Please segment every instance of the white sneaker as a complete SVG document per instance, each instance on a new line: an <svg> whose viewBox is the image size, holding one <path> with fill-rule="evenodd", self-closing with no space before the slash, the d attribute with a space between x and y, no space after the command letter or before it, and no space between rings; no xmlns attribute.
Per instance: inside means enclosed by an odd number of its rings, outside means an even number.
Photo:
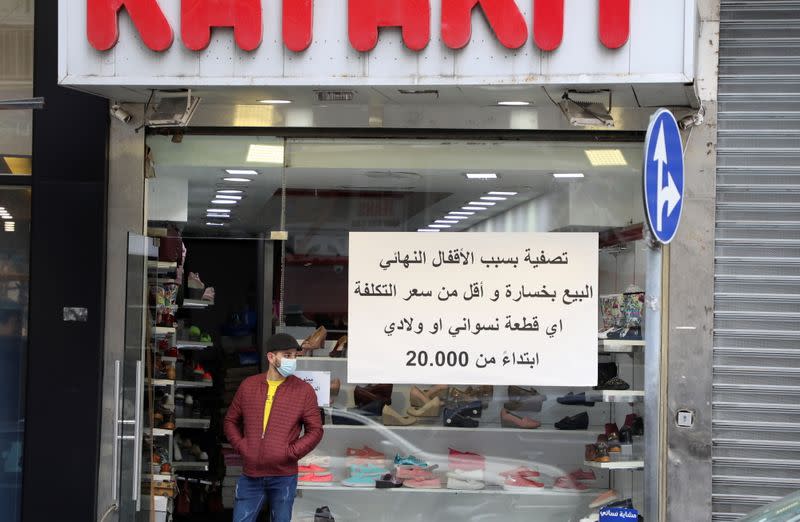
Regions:
<svg viewBox="0 0 800 522"><path fill-rule="evenodd" d="M468 471L455 469L448 472L447 477L463 480L484 481L485 479L484 470L481 469L469 470Z"/></svg>
<svg viewBox="0 0 800 522"><path fill-rule="evenodd" d="M175 442L173 449L173 460L177 462L183 460L182 455L182 453L178 444L176 443Z"/></svg>
<svg viewBox="0 0 800 522"><path fill-rule="evenodd" d="M298 465L303 466L310 466L315 465L324 468L330 468L331 462L331 457L322 455L308 455L302 459L298 463Z"/></svg>
<svg viewBox="0 0 800 522"><path fill-rule="evenodd" d="M460 490L481 490L485 488L485 483L480 481L474 480L464 480L452 477L448 473L447 489Z"/></svg>

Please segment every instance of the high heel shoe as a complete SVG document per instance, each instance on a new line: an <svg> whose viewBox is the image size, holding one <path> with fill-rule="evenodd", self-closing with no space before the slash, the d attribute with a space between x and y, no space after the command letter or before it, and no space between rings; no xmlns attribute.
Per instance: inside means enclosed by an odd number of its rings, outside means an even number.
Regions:
<svg viewBox="0 0 800 522"><path fill-rule="evenodd" d="M411 416L401 416L396 410L385 404L382 411L382 418L384 426L406 426L414 424L417 419Z"/></svg>
<svg viewBox="0 0 800 522"><path fill-rule="evenodd" d="M440 413L443 403L438 397L436 397L426 404L420 407L410 407L407 409L407 413L412 416L419 417L438 417Z"/></svg>
<svg viewBox="0 0 800 522"><path fill-rule="evenodd" d="M419 408L430 402L431 398L420 389L415 386L411 388L410 395L410 404L414 407Z"/></svg>
<svg viewBox="0 0 800 522"><path fill-rule="evenodd" d="M329 354L329 357L336 358L343 358L347 356L347 336L345 335L338 339L336 344Z"/></svg>
<svg viewBox="0 0 800 522"><path fill-rule="evenodd" d="M313 351L324 347L325 340L327 336L327 331L324 326L320 326L307 338L302 343L299 355L303 356L311 354Z"/></svg>
<svg viewBox="0 0 800 522"><path fill-rule="evenodd" d="M330 385L330 393L331 397L335 397L339 394L341 386L341 382L340 379L336 378L331 380Z"/></svg>

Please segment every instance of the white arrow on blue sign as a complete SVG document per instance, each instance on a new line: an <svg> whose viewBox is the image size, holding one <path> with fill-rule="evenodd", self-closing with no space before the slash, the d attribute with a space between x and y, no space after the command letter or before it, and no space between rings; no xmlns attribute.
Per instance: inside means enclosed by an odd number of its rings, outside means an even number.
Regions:
<svg viewBox="0 0 800 522"><path fill-rule="evenodd" d="M679 128L675 117L669 110L659 109L652 117L646 136L643 175L644 200L647 217L651 230L658 241L667 245L674 237L677 231L682 211L684 187L684 171L683 148Z"/></svg>

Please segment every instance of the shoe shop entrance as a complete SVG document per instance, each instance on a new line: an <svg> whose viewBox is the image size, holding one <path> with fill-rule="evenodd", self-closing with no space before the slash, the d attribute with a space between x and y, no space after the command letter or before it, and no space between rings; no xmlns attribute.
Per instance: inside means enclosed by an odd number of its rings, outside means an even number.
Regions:
<svg viewBox="0 0 800 522"><path fill-rule="evenodd" d="M645 290L650 276L641 191L642 142L635 132L615 141L587 133L578 139L487 139L432 136L368 138L187 134L178 139L155 133L146 137L153 174L147 181L147 236L129 236L125 357L114 366L122 394L115 403L119 434L113 479L120 501L120 520L257 520L275 520L314 521L597 520L599 510L607 506L645 511L650 466L645 440L653 436L645 409ZM446 329L448 338L489 336L494 325L447 323L436 309L450 306L451 291L442 281L410 275L415 263L466 268L470 257L509 237L519 238L521 253L534 237L548 240L524 259L528 273L502 281L488 275L457 290L459 301L483 298L492 322L523 336L515 357L529 356L550 342L571 351L571 340L558 344L559 324L537 326L546 320L540 301L556 302L541 274L564 261L570 244L572 271L590 274L590 286L557 290L560 307L590 303L580 325L591 329L585 360L570 354L542 387L511 374L484 367L476 378L464 378L463 367L480 353L466 350L415 351L412 336ZM298 374L315 385L314 422L305 417L305 434L323 428L322 440L308 454L290 439L280 450L298 484L288 484L294 504L273 494L265 479L246 473L270 462L259 442L247 439L252 421L263 438L283 414L280 384L270 414L257 397L247 395L248 383L265 386L271 355L269 339L278 331L292 336L302 347L295 360ZM384 317L395 304L375 299L365 311L362 300L390 293L388 283L365 272L363 260L373 255L383 259L379 275L409 269L392 281L399 305L419 298L411 315ZM388 361L383 343L363 343L363 327L375 325L404 356L401 369ZM506 317L507 304L529 298L520 317ZM574 386L588 365L592 382ZM364 368L377 368L374 379L364 378ZM425 308L425 292L437 305ZM234 422L243 430L230 438ZM437 366L437 380L426 372Z"/></svg>

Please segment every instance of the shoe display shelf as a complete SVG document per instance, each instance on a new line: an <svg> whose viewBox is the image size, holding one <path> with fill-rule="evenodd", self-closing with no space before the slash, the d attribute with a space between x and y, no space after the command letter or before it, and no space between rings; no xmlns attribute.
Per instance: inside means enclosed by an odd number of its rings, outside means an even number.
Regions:
<svg viewBox="0 0 800 522"><path fill-rule="evenodd" d="M181 308L188 309L197 309L195 310L205 309L211 307L214 303L210 301L206 301L197 299L184 299Z"/></svg>
<svg viewBox="0 0 800 522"><path fill-rule="evenodd" d="M189 429L199 429L206 430L210 428L211 420L210 418L193 418L195 417L185 418L177 417L175 420L176 429L184 428Z"/></svg>
<svg viewBox="0 0 800 522"><path fill-rule="evenodd" d="M209 468L209 463L206 461L178 461L172 463L173 469L177 472L181 471L194 472L207 472Z"/></svg>
<svg viewBox="0 0 800 522"><path fill-rule="evenodd" d="M644 349L645 343L643 340L604 339L598 339L598 349L599 353L604 354L622 353L631 354L640 349Z"/></svg>

